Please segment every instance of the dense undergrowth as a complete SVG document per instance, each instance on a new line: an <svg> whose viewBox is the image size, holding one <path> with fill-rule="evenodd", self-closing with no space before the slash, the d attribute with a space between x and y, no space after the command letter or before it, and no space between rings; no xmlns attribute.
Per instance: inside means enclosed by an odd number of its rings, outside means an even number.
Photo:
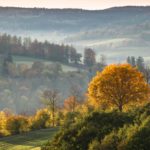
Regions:
<svg viewBox="0 0 150 150"><path fill-rule="evenodd" d="M85 117L81 119L80 117L76 117L76 121L75 121L71 123L71 121L66 122L65 124L52 140L42 147L42 150L98 150L149 150L150 144L150 103L143 107L124 113L114 111L110 112L94 112L90 113Z"/></svg>

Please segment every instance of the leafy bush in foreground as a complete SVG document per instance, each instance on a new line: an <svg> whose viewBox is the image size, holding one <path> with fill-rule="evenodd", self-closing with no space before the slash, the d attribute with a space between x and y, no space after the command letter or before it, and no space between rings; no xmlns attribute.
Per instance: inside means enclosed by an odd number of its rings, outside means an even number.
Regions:
<svg viewBox="0 0 150 150"><path fill-rule="evenodd" d="M96 138L100 139L99 140L103 139L106 134L110 133L113 129L117 129L121 127L123 127L124 124L132 123L133 118L127 114L125 113L111 112L107 113L103 112L94 112L87 117L86 117L82 120L76 123L71 125L66 129L67 128L62 128L62 129L55 137L52 141L42 148L42 150L48 150L53 149L53 150L57 149L62 150L69 150L67 149L76 150L84 150L88 149L88 146L91 141Z"/></svg>
<svg viewBox="0 0 150 150"><path fill-rule="evenodd" d="M150 144L150 104L148 104L142 108L135 111L132 113L135 115L134 124L126 125L125 124L123 128L119 128L118 130L114 130L110 133L106 135L105 136L102 140L94 140L90 143L89 148L89 150L149 150Z"/></svg>
<svg viewBox="0 0 150 150"><path fill-rule="evenodd" d="M98 149L95 150L99 150L149 150L150 144L150 117L147 118L147 119L143 121L143 122L139 127L137 124L128 126L125 126L117 131L114 131L107 135L105 137L101 142L99 141L98 140L99 144L96 145L97 147ZM95 143L93 142L89 145L89 150L94 150L96 149L91 149L92 146L94 147ZM94 146L93 145L93 143L94 143Z"/></svg>
<svg viewBox="0 0 150 150"><path fill-rule="evenodd" d="M75 123L70 124L70 126L66 126L69 128L62 128L59 132L53 139L53 140L48 142L47 144L42 147L42 150L98 150L149 150L150 144L150 103L145 106L132 111L127 113L121 113L113 111L114 112L93 112L83 119L79 120Z"/></svg>

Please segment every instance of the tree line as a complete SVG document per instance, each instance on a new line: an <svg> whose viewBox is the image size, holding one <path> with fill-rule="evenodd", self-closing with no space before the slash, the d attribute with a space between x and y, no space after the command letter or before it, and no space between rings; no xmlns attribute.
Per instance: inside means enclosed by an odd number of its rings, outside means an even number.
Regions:
<svg viewBox="0 0 150 150"><path fill-rule="evenodd" d="M128 56L127 59L127 63L131 65L133 67L137 67L139 71L143 73L148 84L150 81L150 68L149 64L145 62L144 58L140 56L136 58L137 57L132 56Z"/></svg>
<svg viewBox="0 0 150 150"><path fill-rule="evenodd" d="M77 64L80 63L81 59L81 54L77 52L75 48L71 46L62 44L62 45L51 43L47 41L41 42L36 39L35 40L31 40L31 38L23 38L15 36L7 35L8 34L3 34L1 35L0 36L0 54L8 55L9 54L23 56L35 57L43 59L51 60L52 61L56 61L64 63L73 63Z"/></svg>
<svg viewBox="0 0 150 150"><path fill-rule="evenodd" d="M13 55L26 56L40 58L49 60L54 61L56 61L64 63L73 63L77 64L81 63L81 58L84 57L82 65L83 64L90 67L96 64L96 55L95 51L91 48L85 48L84 52L84 56L82 56L82 54L77 52L77 51L73 46L61 44L62 45L58 44L51 43L47 41L41 42L36 39L32 41L30 37L26 38L18 37L5 34L1 34L0 37L0 54L4 54L5 56L9 55Z"/></svg>

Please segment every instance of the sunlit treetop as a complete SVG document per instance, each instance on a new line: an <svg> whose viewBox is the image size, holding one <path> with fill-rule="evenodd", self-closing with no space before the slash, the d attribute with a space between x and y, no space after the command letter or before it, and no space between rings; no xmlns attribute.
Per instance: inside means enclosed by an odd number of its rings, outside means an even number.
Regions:
<svg viewBox="0 0 150 150"><path fill-rule="evenodd" d="M109 107L117 107L122 112L123 108L133 104L137 105L141 104L149 99L148 98L149 87L145 80L145 79L142 73L128 64L120 64L116 65L114 64L108 66L101 72L97 73L97 74L92 80L89 84L88 93L89 99L89 103L95 107L97 108L102 107L102 106L106 108Z"/></svg>

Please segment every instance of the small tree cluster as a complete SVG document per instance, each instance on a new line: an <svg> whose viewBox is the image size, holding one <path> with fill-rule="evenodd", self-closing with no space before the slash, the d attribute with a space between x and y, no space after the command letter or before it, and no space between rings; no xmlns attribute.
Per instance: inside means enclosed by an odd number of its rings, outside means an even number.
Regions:
<svg viewBox="0 0 150 150"><path fill-rule="evenodd" d="M127 63L133 66L133 67L137 67L139 71L141 71L144 75L146 79L147 83L149 83L150 81L150 65L145 62L144 58L140 56L137 58L136 58L133 56L127 58Z"/></svg>
<svg viewBox="0 0 150 150"><path fill-rule="evenodd" d="M37 111L35 115L31 116L16 115L11 113L8 114L8 113L4 111L0 111L0 136L2 136L13 135L22 133L34 130L48 128L53 126L53 121L51 112L47 109L41 109Z"/></svg>
<svg viewBox="0 0 150 150"><path fill-rule="evenodd" d="M76 63L74 64L80 63L81 59L80 61L82 55L76 51L77 50L73 47L68 45L60 45L48 42L49 41L41 42L36 39L35 40L31 40L31 38L23 38L15 36L11 36L6 34L2 34L1 36L0 34L0 54L11 53L14 55L27 56L41 58L47 59L52 61L56 61L66 63Z"/></svg>

